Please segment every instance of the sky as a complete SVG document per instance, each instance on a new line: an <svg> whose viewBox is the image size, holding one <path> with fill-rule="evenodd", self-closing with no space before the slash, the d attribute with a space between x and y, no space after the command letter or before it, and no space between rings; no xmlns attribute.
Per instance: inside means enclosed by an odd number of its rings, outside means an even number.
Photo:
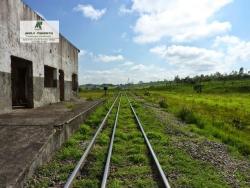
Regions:
<svg viewBox="0 0 250 188"><path fill-rule="evenodd" d="M90 83L95 84L109 83L116 84L131 82L136 83L140 81L147 82L168 79L173 79L177 74L181 77L219 72L224 73L229 73L233 70L238 70L243 66L246 72L250 70L250 13L249 9L250 5L250 0L153 0L57 0L22 0L27 4L35 11L47 20L59 20L60 24L60 32L76 46L80 49L79 58L79 84L86 84Z"/></svg>

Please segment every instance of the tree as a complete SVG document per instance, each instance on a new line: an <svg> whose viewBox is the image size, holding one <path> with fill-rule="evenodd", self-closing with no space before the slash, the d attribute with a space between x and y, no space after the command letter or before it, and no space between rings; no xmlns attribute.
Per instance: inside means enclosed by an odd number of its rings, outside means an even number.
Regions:
<svg viewBox="0 0 250 188"><path fill-rule="evenodd" d="M199 83L197 85L196 83L193 87L194 91L196 91L198 93L202 93L203 85Z"/></svg>
<svg viewBox="0 0 250 188"><path fill-rule="evenodd" d="M241 75L241 77L244 73L244 68L242 66L239 70L239 75Z"/></svg>
<svg viewBox="0 0 250 188"><path fill-rule="evenodd" d="M177 83L179 83L181 80L178 75L176 77L175 75L174 81Z"/></svg>

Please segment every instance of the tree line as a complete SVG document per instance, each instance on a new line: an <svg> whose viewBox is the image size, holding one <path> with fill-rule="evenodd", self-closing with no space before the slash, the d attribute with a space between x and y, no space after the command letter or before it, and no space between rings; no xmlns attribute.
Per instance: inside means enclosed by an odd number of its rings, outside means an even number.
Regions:
<svg viewBox="0 0 250 188"><path fill-rule="evenodd" d="M195 84L208 81L223 81L232 80L249 79L250 77L250 71L246 72L242 66L239 70L240 71L232 71L231 73L227 74L222 74L219 72L213 73L215 74L205 75L203 74L192 77L186 76L188 77L182 78L181 78L177 75L176 77L175 75L174 82L177 83L186 83Z"/></svg>

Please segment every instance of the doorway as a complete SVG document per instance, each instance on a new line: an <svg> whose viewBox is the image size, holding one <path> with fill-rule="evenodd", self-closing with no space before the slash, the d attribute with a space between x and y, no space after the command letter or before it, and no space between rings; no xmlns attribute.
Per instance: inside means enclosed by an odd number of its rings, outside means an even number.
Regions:
<svg viewBox="0 0 250 188"><path fill-rule="evenodd" d="M32 62L18 57L12 56L11 57L11 79L12 99L12 107L15 108L33 108L33 77Z"/></svg>
<svg viewBox="0 0 250 188"><path fill-rule="evenodd" d="M64 71L63 70L59 70L59 82L60 96L60 101L64 101L64 97L65 99L64 94Z"/></svg>

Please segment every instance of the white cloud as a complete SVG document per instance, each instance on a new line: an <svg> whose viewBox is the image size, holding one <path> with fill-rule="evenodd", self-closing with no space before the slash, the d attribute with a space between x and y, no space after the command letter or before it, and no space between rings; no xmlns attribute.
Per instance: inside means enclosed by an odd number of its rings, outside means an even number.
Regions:
<svg viewBox="0 0 250 188"><path fill-rule="evenodd" d="M130 70L135 71L144 71L148 69L149 67L145 65L141 64L137 64L133 66L130 68Z"/></svg>
<svg viewBox="0 0 250 188"><path fill-rule="evenodd" d="M88 52L86 50L82 49L81 48L79 55L81 57L85 56Z"/></svg>
<svg viewBox="0 0 250 188"><path fill-rule="evenodd" d="M124 57L121 55L105 55L101 54L97 56L96 55L95 61L107 63L110 62L119 62L124 60Z"/></svg>
<svg viewBox="0 0 250 188"><path fill-rule="evenodd" d="M226 21L222 22L214 19L215 14L222 8L232 2L232 0L173 0L158 0L154 1L150 0L132 0L132 4L131 11L136 12L140 15L133 29L136 34L134 41L138 43L147 43L160 41L163 37L169 37L173 41L181 42L186 41L197 39L204 37L212 36L217 34L224 33L231 29L231 23Z"/></svg>
<svg viewBox="0 0 250 188"><path fill-rule="evenodd" d="M227 35L218 37L215 39L210 47L204 48L195 46L181 45L172 45L168 46L164 45L155 47L150 49L151 53L155 54L164 60L169 65L160 67L155 64L141 64L131 61L126 60L121 54L119 59L123 59L117 64L112 64L113 68L108 67L103 67L98 70L83 71L80 77L80 83L112 83L116 84L123 83L127 83L128 79L135 83L142 81L146 82L167 79L172 79L176 74L182 77L187 76L194 76L198 74L206 74L213 73L218 71L222 73L231 72L236 67L242 66L242 62L250 63L250 41L245 41L235 36L229 36ZM90 52L83 51L82 54L86 54L95 61L97 57L101 57L101 55L95 55ZM106 62L110 59L116 59L118 55L114 58L104 58ZM110 55L102 55L102 57Z"/></svg>
<svg viewBox="0 0 250 188"><path fill-rule="evenodd" d="M92 20L97 20L101 18L106 12L107 11L106 7L105 9L98 10L100 9L95 9L92 5L86 4L88 5L80 4L78 6L74 8L74 11L78 11L82 12L82 14L86 17L91 19Z"/></svg>
<svg viewBox="0 0 250 188"><path fill-rule="evenodd" d="M235 36L232 36L228 35L226 36L221 36L216 38L214 42L213 47L217 48L221 50L224 50L226 55L227 55L227 61L230 61L234 63L239 62L243 62L250 61L250 41L244 41L239 38Z"/></svg>
<svg viewBox="0 0 250 188"><path fill-rule="evenodd" d="M170 73L166 74L166 70L163 69L154 65L150 65L146 66L141 64L136 64L132 63L134 64L128 65L125 67L122 65L120 65L124 67L118 67L105 70L94 70L84 71L80 76L80 82L81 84L92 83L98 84L105 83L111 83L116 84L127 83L128 79L133 82L136 83L142 80L143 81L147 82L152 81L162 80L168 76L172 78L177 74L174 74Z"/></svg>
<svg viewBox="0 0 250 188"><path fill-rule="evenodd" d="M184 69L191 73L199 74L204 73L211 73L217 71L222 72L226 72L231 71L233 66L245 62L250 62L250 41L245 41L241 40L237 37L233 36L225 36L221 37L217 37L214 42L210 49L196 47L192 46L172 45L168 47L164 45L155 47L149 50L150 52L155 54L164 59L168 64L173 65L180 69Z"/></svg>
<svg viewBox="0 0 250 188"><path fill-rule="evenodd" d="M211 50L203 48L200 48L188 46L178 46L174 45L169 47L163 46L159 46L151 49L150 51L160 56L160 57L165 59L169 64L174 65L180 68L183 68L198 72L214 71L215 70L222 66L222 62L224 62L224 53ZM225 65L224 63L223 66Z"/></svg>
<svg viewBox="0 0 250 188"><path fill-rule="evenodd" d="M80 49L79 57L82 58L84 58L82 57L88 58L92 61L105 63L114 62L120 62L125 60L126 59L122 56L124 55L119 54L115 55L111 55L99 54L97 55L92 52L82 49L81 51Z"/></svg>

